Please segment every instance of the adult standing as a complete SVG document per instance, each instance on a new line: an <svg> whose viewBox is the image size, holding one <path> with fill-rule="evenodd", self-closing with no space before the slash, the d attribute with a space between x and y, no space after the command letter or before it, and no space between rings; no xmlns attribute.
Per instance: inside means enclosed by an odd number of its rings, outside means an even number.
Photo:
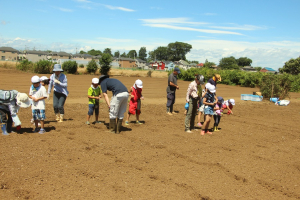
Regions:
<svg viewBox="0 0 300 200"><path fill-rule="evenodd" d="M101 75L99 78L99 84L101 87L104 98L109 109L109 117L110 119L109 128L111 132L119 134L122 126L122 122L124 117L124 113L125 113L127 108L128 94L129 96L128 91L126 87L117 79L109 78L109 76L107 75ZM113 96L112 97L110 102L107 93L107 91L112 91Z"/></svg>
<svg viewBox="0 0 300 200"><path fill-rule="evenodd" d="M62 73L64 71L63 70L60 64L55 64L53 70L54 73L50 76L50 78L48 90L48 99L49 99L52 88L54 85L53 100L53 106L56 117L56 121L61 122L63 122L64 116L64 105L67 97L69 93L67 89L67 79L66 75Z"/></svg>
<svg viewBox="0 0 300 200"><path fill-rule="evenodd" d="M216 88L217 82L217 81L221 82L221 76L218 74L214 74L214 76L208 80L208 84L209 82L210 84L215 86Z"/></svg>
<svg viewBox="0 0 300 200"><path fill-rule="evenodd" d="M176 89L179 89L179 86L177 84L177 75L181 73L179 69L180 68L175 67L173 73L170 74L168 78L168 86L166 90L167 92L167 106L166 104L167 110L167 114L170 115L174 114L176 112L173 112L173 106L175 102L175 97Z"/></svg>
<svg viewBox="0 0 300 200"><path fill-rule="evenodd" d="M189 84L186 95L186 103L189 103L189 106L185 120L185 131L187 132L191 132L191 130L195 129L194 125L195 121L195 117L197 110L197 105L198 99L199 101L201 97L199 95L198 91L198 87L200 84L204 84L204 76L202 75L195 75L195 80Z"/></svg>

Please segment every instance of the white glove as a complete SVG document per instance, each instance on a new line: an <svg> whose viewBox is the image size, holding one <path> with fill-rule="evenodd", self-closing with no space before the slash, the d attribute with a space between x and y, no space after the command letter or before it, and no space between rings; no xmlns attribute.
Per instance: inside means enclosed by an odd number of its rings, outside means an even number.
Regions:
<svg viewBox="0 0 300 200"><path fill-rule="evenodd" d="M51 99L50 98L50 94L47 95L47 100Z"/></svg>
<svg viewBox="0 0 300 200"><path fill-rule="evenodd" d="M54 78L54 82L57 84L61 84L61 82L59 80L55 79Z"/></svg>

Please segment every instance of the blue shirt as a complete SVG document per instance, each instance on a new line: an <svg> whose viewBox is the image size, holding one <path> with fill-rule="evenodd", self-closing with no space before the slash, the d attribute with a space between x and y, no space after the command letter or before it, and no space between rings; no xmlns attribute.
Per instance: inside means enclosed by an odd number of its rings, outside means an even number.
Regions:
<svg viewBox="0 0 300 200"><path fill-rule="evenodd" d="M48 94L50 94L53 86L54 86L54 91L60 93L64 94L64 95L68 96L69 93L67 89L67 78L65 74L60 73L59 77L57 78L54 72L54 74L51 75L50 78L48 89ZM55 84L54 81L55 77L56 78L60 81L60 84Z"/></svg>
<svg viewBox="0 0 300 200"><path fill-rule="evenodd" d="M127 88L117 79L109 78L107 78L103 80L100 85L101 87L101 89L103 93L107 93L107 90L112 91L113 95L114 96L120 93L124 92L128 92Z"/></svg>

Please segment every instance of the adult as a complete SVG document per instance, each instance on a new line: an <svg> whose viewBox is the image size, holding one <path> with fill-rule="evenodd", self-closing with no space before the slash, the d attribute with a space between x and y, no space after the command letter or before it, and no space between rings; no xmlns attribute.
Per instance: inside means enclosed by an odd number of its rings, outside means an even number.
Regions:
<svg viewBox="0 0 300 200"><path fill-rule="evenodd" d="M61 122L63 122L65 112L64 111L64 105L67 97L69 93L67 89L67 79L66 75L62 73L64 71L63 70L60 64L55 64L53 70L54 73L50 76L50 79L48 89L48 99L50 98L50 94L53 86L54 86L53 99L53 106L56 117L56 121Z"/></svg>
<svg viewBox="0 0 300 200"><path fill-rule="evenodd" d="M1 126L2 134L5 135L10 135L8 134L12 132L12 125L14 121L14 124L17 128L17 130L20 130L21 126L21 122L17 114L20 107L24 108L28 108L31 104L30 100L27 94L23 93L19 93L18 91L14 90L1 90L0 93L1 93L0 106L0 114ZM1 98L4 97L8 97L4 99Z"/></svg>
<svg viewBox="0 0 300 200"><path fill-rule="evenodd" d="M174 112L173 111L173 106L175 102L175 97L176 89L179 89L179 86L177 84L177 75L181 73L179 69L180 68L175 67L173 73L170 74L168 78L168 86L166 90L167 92L167 106L166 104L167 109L167 113L168 115L172 115L176 113Z"/></svg>
<svg viewBox="0 0 300 200"><path fill-rule="evenodd" d="M110 121L109 126L110 132L116 133L119 134L122 126L122 122L124 117L124 113L125 113L127 108L128 94L129 96L128 91L126 87L117 79L109 78L109 76L107 75L101 75L99 78L99 84L101 87L102 93L109 109L109 115ZM112 95L111 100L110 102L107 93L107 91L112 91L113 97Z"/></svg>
<svg viewBox="0 0 300 200"><path fill-rule="evenodd" d="M190 104L189 105L189 106L185 120L185 131L187 132L191 132L191 130L195 129L194 125L195 121L195 117L197 110L197 105L198 99L199 101L201 97L199 95L198 91L199 87L197 87L201 84L204 84L204 76L202 75L197 75L199 74L195 75L195 80L189 84L186 95L186 103ZM201 86L200 89L201 90ZM203 91L199 91L201 92Z"/></svg>
<svg viewBox="0 0 300 200"><path fill-rule="evenodd" d="M214 76L208 80L208 84L209 82L210 84L215 86L216 88L217 82L217 81L221 82L221 76L218 74L214 74Z"/></svg>

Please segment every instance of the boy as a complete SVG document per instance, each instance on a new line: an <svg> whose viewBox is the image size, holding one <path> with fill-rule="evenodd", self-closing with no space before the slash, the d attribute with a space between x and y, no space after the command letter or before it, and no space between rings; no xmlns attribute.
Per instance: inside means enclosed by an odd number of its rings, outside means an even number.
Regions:
<svg viewBox="0 0 300 200"><path fill-rule="evenodd" d="M89 118L93 115L94 109L95 111L95 120L97 120L93 123L97 124L96 123L100 124L102 122L98 121L99 111L99 101L101 97L102 92L99 86L99 80L98 78L94 78L93 77L91 86L88 90L89 106L89 110L88 112L86 124L89 125L90 125Z"/></svg>
<svg viewBox="0 0 300 200"><path fill-rule="evenodd" d="M39 134L43 134L46 132L44 128L45 112L45 100L48 96L47 92L45 88L45 87L40 84L40 78L37 76L33 76L31 79L32 85L30 88L29 94L29 98L33 99L32 100L32 113L35 124L35 130L33 131L34 133L38 132ZM38 124L39 120L42 128L39 131Z"/></svg>

